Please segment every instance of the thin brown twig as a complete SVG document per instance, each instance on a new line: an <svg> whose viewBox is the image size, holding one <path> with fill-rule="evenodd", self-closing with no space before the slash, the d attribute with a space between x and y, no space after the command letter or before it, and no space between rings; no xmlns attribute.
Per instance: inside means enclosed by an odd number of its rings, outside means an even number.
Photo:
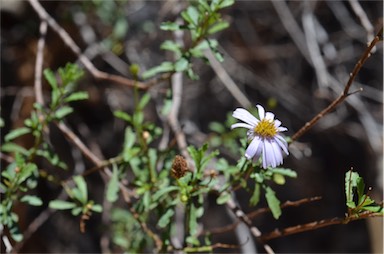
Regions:
<svg viewBox="0 0 384 254"><path fill-rule="evenodd" d="M330 104L313 118L308 122L292 136L292 141L296 140L311 128L323 117L335 108L339 104L345 100L350 95L356 92L349 93L349 90L353 82L361 68L365 62L369 57L371 53L372 48L381 40L382 34L382 27L381 29L368 46L354 67L353 71L350 73L350 77L344 89L339 97L338 97Z"/></svg>
<svg viewBox="0 0 384 254"><path fill-rule="evenodd" d="M338 218L326 219L312 222L295 226L285 228L281 230L277 229L269 233L262 235L261 238L265 241L269 241L269 240L290 235L314 230L324 227L333 225L342 224L346 224L352 221L369 218L376 217L382 217L382 213L374 213L369 211L364 213L360 213L359 216L349 216L345 218Z"/></svg>
<svg viewBox="0 0 384 254"><path fill-rule="evenodd" d="M113 82L133 88L135 86L140 89L148 89L149 85L145 83L141 82L134 81L124 77L108 73L98 70L88 58L82 53L80 48L63 28L51 17L37 0L28 0L31 5L37 13L42 21L47 22L50 28L54 30L61 38L66 45L74 52L81 62L85 67L92 75L96 79L108 81ZM152 84L157 80L153 80L148 83Z"/></svg>
<svg viewBox="0 0 384 254"><path fill-rule="evenodd" d="M222 227L215 228L208 230L202 232L202 234L210 233L213 234L220 234L232 231L233 230L238 226L241 221L239 220L238 220L233 223ZM279 207L284 208L294 206L298 206L311 202L317 201L321 199L321 197L317 196L316 197L306 198L295 201L287 201ZM246 214L247 217L251 219L256 217L263 213L265 213L270 212L270 208L261 208Z"/></svg>

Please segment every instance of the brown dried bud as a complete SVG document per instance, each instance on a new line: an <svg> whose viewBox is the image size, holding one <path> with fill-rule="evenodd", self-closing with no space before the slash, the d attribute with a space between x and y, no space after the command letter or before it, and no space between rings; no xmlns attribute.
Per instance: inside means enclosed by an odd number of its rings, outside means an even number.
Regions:
<svg viewBox="0 0 384 254"><path fill-rule="evenodd" d="M181 155L176 155L173 161L172 165L171 174L174 178L178 179L182 177L189 171L188 169L187 162L184 157L180 156Z"/></svg>

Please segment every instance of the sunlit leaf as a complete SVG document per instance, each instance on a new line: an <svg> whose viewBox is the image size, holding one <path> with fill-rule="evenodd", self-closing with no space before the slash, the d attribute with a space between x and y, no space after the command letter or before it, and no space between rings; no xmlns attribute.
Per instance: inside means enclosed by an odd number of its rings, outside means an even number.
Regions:
<svg viewBox="0 0 384 254"><path fill-rule="evenodd" d="M172 51L179 55L181 54L181 52L180 45L175 42L174 42L170 40L167 40L163 42L160 47L161 49L166 50Z"/></svg>
<svg viewBox="0 0 384 254"><path fill-rule="evenodd" d="M265 188L266 192L265 196L269 207L270 208L274 218L277 219L280 217L281 213L280 202L277 198L274 191L273 191L269 186Z"/></svg>
<svg viewBox="0 0 384 254"><path fill-rule="evenodd" d="M151 77L159 73L164 72L170 72L174 70L174 66L172 62L164 62L158 66L156 66L146 71L142 74L143 79L146 79Z"/></svg>
<svg viewBox="0 0 384 254"><path fill-rule="evenodd" d="M167 21L168 22L164 22L160 25L160 29L162 30L166 30L173 31L180 30L180 25L176 23Z"/></svg>
<svg viewBox="0 0 384 254"><path fill-rule="evenodd" d="M80 92L76 92L71 94L63 100L66 102L76 101L88 99L89 97L88 93L84 91L78 91Z"/></svg>
<svg viewBox="0 0 384 254"><path fill-rule="evenodd" d="M224 21L217 23L211 27L208 31L208 34L213 34L225 29L229 27L229 23L225 21Z"/></svg>
<svg viewBox="0 0 384 254"><path fill-rule="evenodd" d="M181 58L175 62L175 70L176 72L180 72L185 71L188 67L189 63L187 59L183 57Z"/></svg>
<svg viewBox="0 0 384 254"><path fill-rule="evenodd" d="M11 131L6 135L5 135L4 139L7 143L8 142L20 136L30 133L31 131L29 128L25 127L20 127L22 128L18 128Z"/></svg>
<svg viewBox="0 0 384 254"><path fill-rule="evenodd" d="M86 202L88 198L88 195L87 186L85 181L83 177L81 176L74 176L73 179L77 186L79 191L79 195L78 199L83 203L87 203ZM76 191L74 190L73 190L74 192Z"/></svg>
<svg viewBox="0 0 384 254"><path fill-rule="evenodd" d="M55 75L53 71L49 69L45 69L43 73L45 78L48 82L51 85L52 89L57 89L57 81Z"/></svg>
<svg viewBox="0 0 384 254"><path fill-rule="evenodd" d="M231 194L227 192L223 192L217 199L217 201L216 199L217 204L221 205L226 203L231 197Z"/></svg>
<svg viewBox="0 0 384 254"><path fill-rule="evenodd" d="M55 112L55 117L58 119L62 119L66 116L73 112L73 108L72 108L68 106L64 106L60 108Z"/></svg>
<svg viewBox="0 0 384 254"><path fill-rule="evenodd" d="M20 201L28 204L34 206L41 206L43 203L41 199L39 197L30 195L27 195L23 196L20 200Z"/></svg>
<svg viewBox="0 0 384 254"><path fill-rule="evenodd" d="M101 205L97 204L93 204L91 210L95 212L101 213L103 211L103 207Z"/></svg>
<svg viewBox="0 0 384 254"><path fill-rule="evenodd" d="M151 97L149 93L145 93L140 100L138 106L137 105L138 109L138 110L142 110L148 103L150 101Z"/></svg>
<svg viewBox="0 0 384 254"><path fill-rule="evenodd" d="M123 120L129 123L133 122L132 121L132 117L128 114L122 111L116 110L118 111L114 111L114 116Z"/></svg>
<svg viewBox="0 0 384 254"><path fill-rule="evenodd" d="M64 210L71 209L75 207L76 207L76 205L75 203L61 200L52 200L54 201L50 201L49 206L50 208L58 210Z"/></svg>
<svg viewBox="0 0 384 254"><path fill-rule="evenodd" d="M117 166L114 163L113 167L112 176L109 181L107 186L106 195L108 201L111 202L115 202L118 198L119 185L118 172Z"/></svg>
<svg viewBox="0 0 384 254"><path fill-rule="evenodd" d="M260 200L260 184L257 183L256 182L254 191L250 199L250 201L249 201L251 206L254 206L258 204Z"/></svg>
<svg viewBox="0 0 384 254"><path fill-rule="evenodd" d="M173 208L169 208L160 218L158 222L158 226L161 228L164 228L168 226L173 215L174 215L174 211Z"/></svg>

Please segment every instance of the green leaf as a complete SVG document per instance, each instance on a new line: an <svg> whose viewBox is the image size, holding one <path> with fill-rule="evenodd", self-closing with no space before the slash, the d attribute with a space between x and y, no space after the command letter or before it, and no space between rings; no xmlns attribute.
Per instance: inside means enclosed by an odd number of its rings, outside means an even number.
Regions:
<svg viewBox="0 0 384 254"><path fill-rule="evenodd" d="M130 123L132 122L132 117L126 113L122 111L116 110L118 111L114 111L114 116L127 122Z"/></svg>
<svg viewBox="0 0 384 254"><path fill-rule="evenodd" d="M137 127L142 126L143 120L144 122L144 116L143 111L136 111L133 116L133 125Z"/></svg>
<svg viewBox="0 0 384 254"><path fill-rule="evenodd" d="M217 199L217 201L216 199L217 204L221 205L226 203L231 197L231 194L227 192L223 192Z"/></svg>
<svg viewBox="0 0 384 254"><path fill-rule="evenodd" d="M123 159L125 162L129 162L132 163L132 160L138 157L135 157L138 155L141 150L141 148L137 147L133 147L133 148L125 150L124 151L123 155ZM130 166L133 167L133 165ZM134 171L134 168L133 169Z"/></svg>
<svg viewBox="0 0 384 254"><path fill-rule="evenodd" d="M56 119L62 119L66 116L73 112L73 109L71 107L67 106L64 106L60 108L56 111L55 112L54 116L55 114Z"/></svg>
<svg viewBox="0 0 384 254"><path fill-rule="evenodd" d="M112 33L115 38L118 39L123 39L127 33L128 27L128 23L125 18L119 18L114 26L113 33Z"/></svg>
<svg viewBox="0 0 384 254"><path fill-rule="evenodd" d="M188 68L187 70L187 74L190 79L193 80L199 80L199 76L195 73L194 72L192 68Z"/></svg>
<svg viewBox="0 0 384 254"><path fill-rule="evenodd" d="M356 205L354 201L349 201L347 202L346 203L347 207L352 208L352 209L357 207L356 206Z"/></svg>
<svg viewBox="0 0 384 254"><path fill-rule="evenodd" d="M155 149L151 148L148 150L149 168L150 172L151 170L151 176L155 178L157 174L156 168L157 158L157 153ZM154 181L157 179L152 179L150 180Z"/></svg>
<svg viewBox="0 0 384 254"><path fill-rule="evenodd" d="M73 216L78 216L83 210L83 208L81 207L76 207L72 209L71 212Z"/></svg>
<svg viewBox="0 0 384 254"><path fill-rule="evenodd" d="M45 78L51 86L53 90L57 89L57 81L55 75L52 70L49 69L45 69L43 73Z"/></svg>
<svg viewBox="0 0 384 254"><path fill-rule="evenodd" d="M259 203L260 199L260 184L256 183L255 186L255 188L253 193L250 199L250 205L253 206L257 205Z"/></svg>
<svg viewBox="0 0 384 254"><path fill-rule="evenodd" d="M145 79L147 79L159 73L164 72L170 72L174 70L174 66L172 62L169 62L167 61L162 63L158 66L156 66L146 71L142 74L142 78Z"/></svg>
<svg viewBox="0 0 384 254"><path fill-rule="evenodd" d="M21 232L20 232L18 227L15 225L13 225L9 230L10 234L12 238L13 239L17 242L19 242L23 240L23 236Z"/></svg>
<svg viewBox="0 0 384 254"><path fill-rule="evenodd" d="M140 101L137 107L138 109L139 110L145 109L144 108L148 103L150 101L151 97L149 93L145 93L140 100Z"/></svg>
<svg viewBox="0 0 384 254"><path fill-rule="evenodd" d="M196 8L192 6L189 6L185 12L184 10L181 14L181 15L185 21L186 21L194 27L196 27L198 23L199 14Z"/></svg>
<svg viewBox="0 0 384 254"><path fill-rule="evenodd" d="M180 30L180 25L176 23L168 21L167 22L163 22L160 26L160 28L161 30L172 31Z"/></svg>
<svg viewBox="0 0 384 254"><path fill-rule="evenodd" d="M78 200L83 203L83 204L87 202L88 197L87 186L85 181L83 177L81 176L74 176L73 179L77 186L79 191L79 196L76 198L80 199ZM75 194L75 189L73 189L73 190Z"/></svg>
<svg viewBox="0 0 384 254"><path fill-rule="evenodd" d="M221 123L217 122L210 122L209 125L209 129L212 131L216 132L220 134L222 134L226 131L226 127Z"/></svg>
<svg viewBox="0 0 384 254"><path fill-rule="evenodd" d="M160 47L161 49L166 50L172 51L176 53L178 57L179 56L181 55L181 46L177 43L173 41L169 40L167 40L163 42Z"/></svg>
<svg viewBox="0 0 384 254"><path fill-rule="evenodd" d="M82 77L84 73L84 71L76 64L71 63L67 63L65 67L63 68L59 68L58 72L62 80L63 84L64 87L76 81Z"/></svg>
<svg viewBox="0 0 384 254"><path fill-rule="evenodd" d="M119 185L118 172L117 166L114 163L113 166L112 176L107 186L106 196L108 201L111 202L115 202L118 198Z"/></svg>
<svg viewBox="0 0 384 254"><path fill-rule="evenodd" d="M30 195L27 195L23 196L20 200L20 201L28 204L34 206L41 206L43 203L41 199L39 197Z"/></svg>
<svg viewBox="0 0 384 254"><path fill-rule="evenodd" d="M220 62L223 62L224 60L223 56L219 51L215 50L216 51L212 51L212 52L217 60Z"/></svg>
<svg viewBox="0 0 384 254"><path fill-rule="evenodd" d="M83 91L78 91L80 92L76 92L71 94L63 100L65 101L63 102L70 102L74 101L85 100L89 98L89 96L87 92Z"/></svg>
<svg viewBox="0 0 384 254"><path fill-rule="evenodd" d="M209 13L211 12L211 9L206 0L199 0L198 2L201 7L206 11Z"/></svg>
<svg viewBox="0 0 384 254"><path fill-rule="evenodd" d="M20 170L19 175L18 182L21 183L28 179L31 175L35 174L36 177L38 170L38 166L37 168L36 164L31 163L27 163L21 167L21 172Z"/></svg>
<svg viewBox="0 0 384 254"><path fill-rule="evenodd" d="M189 227L189 232L190 236L195 236L197 232L198 227L197 218L196 208L194 204L192 203L190 204L189 215L189 219L188 223Z"/></svg>
<svg viewBox="0 0 384 254"><path fill-rule="evenodd" d="M5 135L4 139L7 143L8 142L20 136L30 133L31 131L29 128L25 127L20 127L22 128L18 128L11 131L6 135Z"/></svg>
<svg viewBox="0 0 384 254"><path fill-rule="evenodd" d="M180 72L185 71L188 67L189 63L187 59L183 57L179 59L175 62L175 70L176 72Z"/></svg>
<svg viewBox="0 0 384 254"><path fill-rule="evenodd" d="M146 211L148 211L151 203L151 195L149 191L146 191L143 196L142 200L145 212Z"/></svg>
<svg viewBox="0 0 384 254"><path fill-rule="evenodd" d="M235 1L233 0L221 0L219 6L221 8L223 8L228 7L233 5Z"/></svg>
<svg viewBox="0 0 384 254"><path fill-rule="evenodd" d="M359 205L357 206L363 207L368 206L376 202L373 200L368 196L364 194L365 195L362 195L359 199L358 203Z"/></svg>
<svg viewBox="0 0 384 254"><path fill-rule="evenodd" d="M372 212L377 213L381 212L382 214L383 212L384 211L382 206L378 205L373 205L375 206L365 206L364 205L363 210Z"/></svg>
<svg viewBox="0 0 384 254"><path fill-rule="evenodd" d="M50 200L49 206L50 208L58 210L65 210L75 208L77 205L75 203L61 200L52 200L51 202Z"/></svg>
<svg viewBox="0 0 384 254"><path fill-rule="evenodd" d="M354 195L354 191L353 188L357 186L357 178L359 177L358 173L354 172L351 170L349 170L345 175L345 187L346 199L346 203L349 207L350 203L355 201L353 199ZM349 205L348 204L349 202Z"/></svg>
<svg viewBox="0 0 384 254"><path fill-rule="evenodd" d="M273 180L276 184L280 185L284 185L286 181L284 175L283 175L279 173L274 173L273 176Z"/></svg>
<svg viewBox="0 0 384 254"><path fill-rule="evenodd" d="M93 204L91 210L95 212L101 213L103 211L103 207L102 206L98 204L94 204L94 206Z"/></svg>
<svg viewBox="0 0 384 254"><path fill-rule="evenodd" d="M211 2L211 6L212 10L216 10L216 11L223 8L228 7L234 4L234 0L214 0Z"/></svg>
<svg viewBox="0 0 384 254"><path fill-rule="evenodd" d="M365 186L363 178L359 176L359 177L356 178L356 185L358 197L359 200L363 200L365 196L364 193L365 195L364 190L365 192ZM359 202L360 204L360 201Z"/></svg>
<svg viewBox="0 0 384 254"><path fill-rule="evenodd" d="M123 153L125 154L125 152L132 148L136 140L136 136L131 127L127 127L125 130L124 147L124 149Z"/></svg>
<svg viewBox="0 0 384 254"><path fill-rule="evenodd" d="M173 208L169 208L160 218L158 222L158 225L160 228L164 228L168 226L173 215L174 215L174 211Z"/></svg>
<svg viewBox="0 0 384 254"><path fill-rule="evenodd" d="M270 208L274 218L277 219L280 217L281 213L280 202L277 198L274 191L269 187L267 187L265 188L266 192L265 196L269 207Z"/></svg>
<svg viewBox="0 0 384 254"><path fill-rule="evenodd" d="M167 186L169 187L162 188L158 190L158 191L153 194L152 199L155 201L159 200L162 197L166 194L173 191L179 190L179 187L175 186Z"/></svg>
<svg viewBox="0 0 384 254"><path fill-rule="evenodd" d="M285 176L287 176L293 178L297 178L297 172L293 171L292 169L286 168L270 168L269 171L271 171L271 172Z"/></svg>
<svg viewBox="0 0 384 254"><path fill-rule="evenodd" d="M211 27L209 28L208 33L209 34L213 34L225 29L229 27L229 23L225 21L223 21L218 23L217 23Z"/></svg>

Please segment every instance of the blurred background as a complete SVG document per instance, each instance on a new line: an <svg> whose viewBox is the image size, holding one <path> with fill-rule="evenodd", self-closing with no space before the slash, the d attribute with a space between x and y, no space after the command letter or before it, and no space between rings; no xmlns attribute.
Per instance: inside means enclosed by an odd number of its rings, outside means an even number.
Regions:
<svg viewBox="0 0 384 254"><path fill-rule="evenodd" d="M287 135L292 135L340 94L348 80L349 74L370 41L382 25L383 1L352 1L238 1L222 13L225 20L229 21L230 27L217 36L224 59L222 66L253 105L262 104L289 128ZM364 178L367 186L373 187L372 195L375 200L383 200L383 134L383 50L381 42L361 70L352 86L351 92L363 87L363 92L352 95L290 147L290 156L285 159L284 167L296 170L299 178L290 180L283 186L274 186L281 201L321 196L321 200L298 207L288 207L277 222L269 213L259 216L252 221L263 232L333 217L343 217L346 211L343 185L345 172L352 167ZM158 48L163 41L172 38L172 33L160 30L159 25L165 21L173 21L189 3L185 1L43 1L42 5L69 34L98 69L132 78L128 69L131 64L138 64L142 72L167 60L171 60L173 55ZM39 18L27 1L1 1L1 116L6 124L1 131L1 139L9 130L21 126L30 113L35 100L33 88L37 41L39 37ZM73 104L75 111L67 120L68 125L102 158L111 158L120 152L125 126L112 115L114 110L133 112L133 90L116 84L97 81L88 73L79 83L79 89L88 91L91 99ZM242 105L222 83L213 69L202 61L195 60L194 65L200 80L192 81L185 77L182 104L179 117L189 144L200 146L210 137L209 123L213 121L224 122L228 113ZM268 243L277 252L307 252L382 253L382 219L376 218L329 227L272 240ZM19 252L55 252L60 253L101 252L102 236L106 229L101 216L96 215L88 222L86 234L79 233L78 221L67 212L56 212L51 215L24 244ZM63 179L71 175L75 169L87 169L93 167L68 142L58 130L52 127L50 138L61 158L69 164L70 171L51 171ZM44 58L44 68L55 69L79 60L52 30L48 28ZM215 205L215 199L208 197L207 213L203 220L206 229L229 224L231 219L222 208ZM165 82L155 86L149 91L153 98L145 113L146 120L160 122L157 109L169 84ZM22 232L47 207L33 208L18 205ZM89 177L91 192L96 201L102 198L104 187L101 177L96 174ZM42 181L38 190L46 203L59 193L59 187ZM214 241L238 245L235 231L214 235ZM254 211L255 207L248 207L249 194L240 191L237 198L245 212ZM31 147L33 140L27 137L19 140L24 147ZM44 82L44 95L49 99L49 86ZM217 249L217 252L238 252L239 250ZM110 249L116 253L122 250L114 244ZM230 161L237 161L232 157L224 152Z"/></svg>

